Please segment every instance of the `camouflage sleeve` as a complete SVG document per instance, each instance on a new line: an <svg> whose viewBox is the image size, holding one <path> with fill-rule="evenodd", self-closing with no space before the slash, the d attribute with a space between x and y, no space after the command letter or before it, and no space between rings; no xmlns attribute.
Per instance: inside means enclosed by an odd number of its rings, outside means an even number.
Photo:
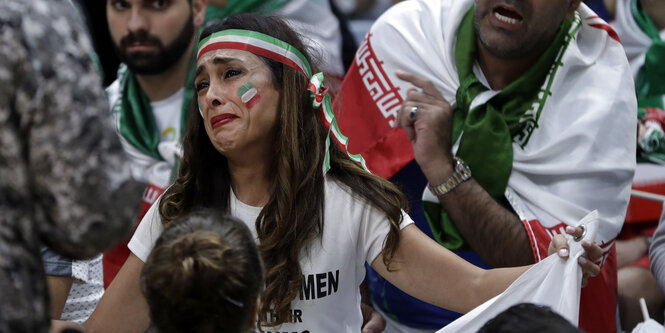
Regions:
<svg viewBox="0 0 665 333"><path fill-rule="evenodd" d="M73 18L71 7L61 6L40 21L25 17L24 24L27 67L27 80L18 92L18 99L28 101L25 115L31 192L34 205L35 224L44 243L60 254L78 259L89 257L119 241L128 234L138 208L142 185L132 181L125 154L113 127L101 80L91 56L93 51L83 22L77 17Z"/></svg>

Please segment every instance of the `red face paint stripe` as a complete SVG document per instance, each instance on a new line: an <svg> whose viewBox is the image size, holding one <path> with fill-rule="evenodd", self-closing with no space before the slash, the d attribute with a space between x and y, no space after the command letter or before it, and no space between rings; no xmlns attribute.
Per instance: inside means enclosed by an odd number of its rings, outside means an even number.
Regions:
<svg viewBox="0 0 665 333"><path fill-rule="evenodd" d="M257 92L257 94L245 104L248 109L252 109L260 100L260 96Z"/></svg>

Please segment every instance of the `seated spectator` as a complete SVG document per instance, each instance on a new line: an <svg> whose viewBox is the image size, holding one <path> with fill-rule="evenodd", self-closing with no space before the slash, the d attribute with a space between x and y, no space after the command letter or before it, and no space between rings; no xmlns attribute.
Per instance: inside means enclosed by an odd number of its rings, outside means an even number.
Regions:
<svg viewBox="0 0 665 333"><path fill-rule="evenodd" d="M142 270L141 279L141 289L148 302L153 329L158 332L248 332L254 325L258 305L258 298L263 285L263 265L249 229L237 219L211 210L197 210L171 223L162 233Z"/></svg>
<svg viewBox="0 0 665 333"><path fill-rule="evenodd" d="M502 312L494 318L488 321L477 333L510 333L514 332L527 333L584 333L560 315L553 311L548 307L538 305L530 303L522 303L513 306Z"/></svg>

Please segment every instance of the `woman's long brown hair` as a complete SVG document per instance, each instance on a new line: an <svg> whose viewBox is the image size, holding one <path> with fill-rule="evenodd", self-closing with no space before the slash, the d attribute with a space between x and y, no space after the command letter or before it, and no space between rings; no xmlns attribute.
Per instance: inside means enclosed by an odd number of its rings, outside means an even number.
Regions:
<svg viewBox="0 0 665 333"><path fill-rule="evenodd" d="M274 140L275 144L271 170L275 170L272 180L270 198L258 217L256 223L260 250L266 269L266 287L262 295L262 303L258 319L263 326L276 326L290 321L290 302L299 295L302 282L302 273L299 261L302 250L321 237L324 226L324 179L321 173L328 130L320 117L320 111L313 109L308 87L308 79L292 68L262 57L271 70L275 87L280 93L280 105ZM231 182L226 158L215 149L209 139L194 100L183 142L184 152L178 176L160 201L159 212L165 224L199 206L216 208L229 212ZM390 182L366 172L354 162L333 142L331 146L331 168L328 174L350 188L353 194L384 212L391 227L386 239L383 255L384 263L388 266L393 256L399 237L399 225L402 220L401 209L406 209L407 203L402 193ZM214 32L229 29L242 29L255 31L272 36L289 44L301 51L312 64L312 59L299 36L281 18L242 14L207 26L201 36L201 40Z"/></svg>

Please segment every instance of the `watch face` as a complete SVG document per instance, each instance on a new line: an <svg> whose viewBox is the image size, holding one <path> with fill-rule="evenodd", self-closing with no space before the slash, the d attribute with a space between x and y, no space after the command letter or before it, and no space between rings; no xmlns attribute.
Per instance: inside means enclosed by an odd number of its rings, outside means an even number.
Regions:
<svg viewBox="0 0 665 333"><path fill-rule="evenodd" d="M469 176L470 178L471 172L470 167L460 158L456 156L455 155L456 167L456 171L461 172L465 181Z"/></svg>

